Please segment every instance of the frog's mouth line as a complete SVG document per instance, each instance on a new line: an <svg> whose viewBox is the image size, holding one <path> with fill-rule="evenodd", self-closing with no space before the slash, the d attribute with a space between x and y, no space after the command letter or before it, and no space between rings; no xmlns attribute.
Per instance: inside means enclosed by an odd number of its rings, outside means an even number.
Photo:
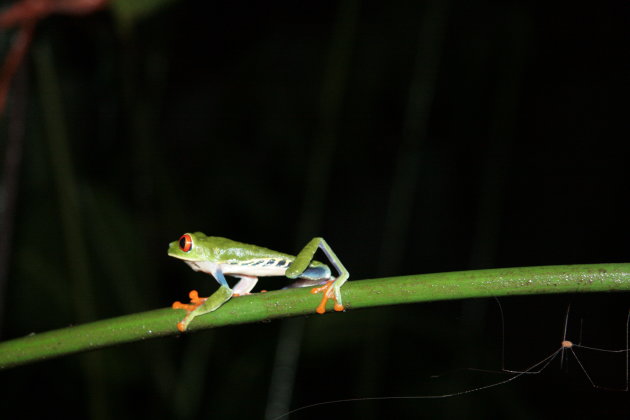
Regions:
<svg viewBox="0 0 630 420"><path fill-rule="evenodd" d="M197 261L196 259L192 258L187 258L181 255L176 254L172 253L169 250L168 255L169 256L182 260L187 261Z"/></svg>

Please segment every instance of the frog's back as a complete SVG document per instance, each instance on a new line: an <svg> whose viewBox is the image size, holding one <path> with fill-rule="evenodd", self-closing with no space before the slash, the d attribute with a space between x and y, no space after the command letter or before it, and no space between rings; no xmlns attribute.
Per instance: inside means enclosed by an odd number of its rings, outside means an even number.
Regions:
<svg viewBox="0 0 630 420"><path fill-rule="evenodd" d="M276 259L283 259L286 261L292 261L296 258L291 255L255 245L243 243L222 237L209 237L205 238L207 243L213 250L217 262L230 264L241 263L248 261L273 258Z"/></svg>
<svg viewBox="0 0 630 420"><path fill-rule="evenodd" d="M209 237L205 237L209 246L213 248L213 254L217 263L246 266L258 266L262 265L280 268L286 270L295 259L295 256L255 245L243 243L222 237ZM304 273L306 277L317 277L330 276L330 268L325 264L313 259L309 265L309 269ZM280 274L284 276L284 272Z"/></svg>

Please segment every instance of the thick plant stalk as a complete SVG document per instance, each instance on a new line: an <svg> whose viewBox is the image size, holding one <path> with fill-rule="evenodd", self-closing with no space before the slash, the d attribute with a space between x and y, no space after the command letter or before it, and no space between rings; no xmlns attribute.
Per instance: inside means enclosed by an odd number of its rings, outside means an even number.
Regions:
<svg viewBox="0 0 630 420"><path fill-rule="evenodd" d="M377 306L445 300L514 295L630 291L630 263L529 267L465 271L349 281L342 288L344 303L348 310ZM178 334L177 325L186 312L169 308L140 313L32 335L0 343L0 365L2 369L69 354L87 351L122 343L137 341L161 336ZM302 315L315 315L315 308L320 300L320 296L310 294L308 289L292 289L233 298L217 311L195 319L189 326L189 330L201 329Z"/></svg>

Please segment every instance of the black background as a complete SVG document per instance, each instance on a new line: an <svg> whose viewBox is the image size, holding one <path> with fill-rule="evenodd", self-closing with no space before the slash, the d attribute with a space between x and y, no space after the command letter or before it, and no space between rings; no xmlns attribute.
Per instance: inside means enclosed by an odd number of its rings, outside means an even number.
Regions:
<svg viewBox="0 0 630 420"><path fill-rule="evenodd" d="M447 1L397 2L216 2L172 1L124 28L109 10L86 17L55 16L41 23L24 68L28 86L25 142L2 326L4 339L87 321L164 307L196 287L205 295L216 288L214 281L166 256L166 244L187 231L201 231L296 254L312 236L325 236L351 273L351 280L408 274L499 267L627 261L630 254L627 157L629 8L626 2ZM559 349L569 303L568 339L597 348L626 348L627 293L501 298L504 324L496 300L484 299L377 308L283 322L239 326L97 351L100 368L94 368L85 356L73 356L1 372L3 412L27 408L28 416L62 414L71 418L264 418L279 340L297 336L298 352L280 355L283 360L298 358L294 380L282 383L292 391L290 408L342 398L449 394L505 380L506 375L465 369L500 370L504 351L506 369L525 369ZM290 418L559 418L628 418L628 393L595 389L569 352L561 366L559 356L539 375L528 375L494 388L448 399L367 401L327 405L301 411ZM44 104L54 95L44 88L40 73L54 72L61 92L55 109L67 132L79 216L66 223L46 118L52 110ZM626 355L575 350L594 383L621 390L627 386ZM80 265L87 288L81 316L72 284ZM81 231L82 242L67 246L68 223ZM276 290L283 281L264 280L263 287Z"/></svg>

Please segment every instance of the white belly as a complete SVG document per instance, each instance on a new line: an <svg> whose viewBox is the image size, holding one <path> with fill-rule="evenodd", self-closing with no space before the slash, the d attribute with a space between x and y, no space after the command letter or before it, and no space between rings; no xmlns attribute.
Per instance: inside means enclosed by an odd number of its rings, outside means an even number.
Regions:
<svg viewBox="0 0 630 420"><path fill-rule="evenodd" d="M254 277L277 276L284 276L288 265L279 267L274 265L262 266L241 265L231 264L219 264L208 261L185 261L193 270L202 272L213 275L219 268L224 275L229 275L236 276L241 275Z"/></svg>
<svg viewBox="0 0 630 420"><path fill-rule="evenodd" d="M243 275L256 277L275 276L284 276L286 272L287 268L286 267L268 266L262 266L258 267L254 266L247 266L235 265L223 264L221 265L224 275Z"/></svg>

